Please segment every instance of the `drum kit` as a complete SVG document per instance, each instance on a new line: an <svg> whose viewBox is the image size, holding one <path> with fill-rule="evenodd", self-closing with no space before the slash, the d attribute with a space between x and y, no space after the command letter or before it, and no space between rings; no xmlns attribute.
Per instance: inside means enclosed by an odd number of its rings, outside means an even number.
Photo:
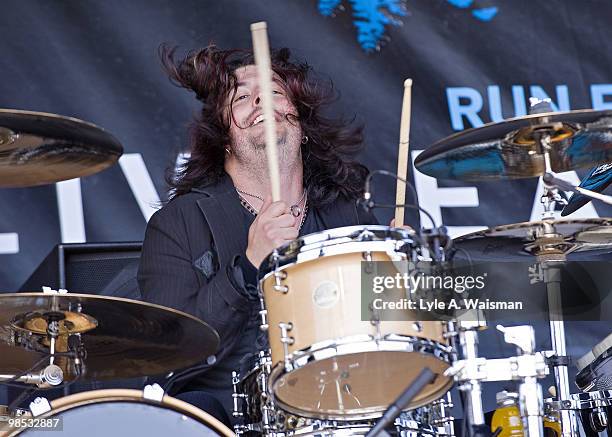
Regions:
<svg viewBox="0 0 612 437"><path fill-rule="evenodd" d="M465 422L463 434L484 435L505 433L503 429L491 430L486 425L482 398L483 382L510 381L517 383L518 418L522 435L543 436L545 431L565 436L612 431L609 418L612 413L610 374L600 376L597 390L571 394L560 284L561 265L566 261L608 254L612 249L611 219L555 219L554 211L566 203L557 185L568 186L552 172L597 165L612 159L612 112L587 110L564 113L539 113L458 133L428 148L415 160L415 167L426 174L443 179L476 180L511 179L540 176L544 177L543 220L497 227L456 238L451 247L441 239L426 238L437 231L415 232L382 226L353 226L307 235L276 250L264 261L259 271L261 297L261 329L268 333L270 349L260 351L249 366L233 373L234 416L242 421L235 429L238 435L258 433L274 437L292 435L368 435L378 431L389 405L418 379L420 369L429 368L435 377L414 394L390 420L386 432L402 435L456 435L449 389L455 384L461 392ZM423 320L405 310L406 321L382 320L371 306L369 319L362 318L362 276L365 263L404 261L418 270L423 261L442 263L457 250L495 262L529 258L540 264L547 293L552 351L535 351L535 329L529 325L498 327L507 343L516 347L517 356L489 359L478 356L478 332L488 327L483 312L469 312L453 320ZM539 380L554 372L555 396L545 400ZM588 363L590 367L612 356L610 344ZM366 205L375 206L370 193L366 193Z"/></svg>
<svg viewBox="0 0 612 437"><path fill-rule="evenodd" d="M612 161L612 111L582 111L561 113L542 112L458 133L431 146L416 159L415 168L435 178L465 180L501 180L543 176L544 185L542 220L501 226L450 240L441 228L417 231L387 226L350 226L307 235L275 250L259 268L261 329L267 332L270 348L259 352L232 374L235 433L271 437L393 434L403 436L506 435L503 428L492 430L486 426L482 396L485 382L511 381L517 384L518 419L524 436L543 437L545 429L567 437L589 434L612 430L612 374L601 374L596 366L610 362L612 347L599 347L582 367L579 393L571 394L560 288L560 265L576 256L595 256L612 251L612 219L556 220L553 212L566 201L560 191L578 190L553 174ZM46 289L43 293L0 294L0 382L44 389L85 381L168 374L209 361L220 343L217 333L207 324L183 312L143 302ZM497 326L506 343L516 348L516 356L492 359L478 356L478 335L488 325L484 313L476 310L448 320L421 319L410 309L402 309L405 320L387 320L368 302L362 302L362 274L380 262L406 264L414 272L426 265L444 268L454 249L495 261L513 257L532 258L543 266L550 316L551 351L536 351L534 329L530 326ZM165 394L162 388L152 384L141 391L122 389L88 391L53 400L40 396L30 404L30 410L0 410L0 433L29 436L53 427L71 435L93 434L113 435L119 432L152 435L234 435L223 424L199 409ZM0 110L0 187L33 186L92 174L115 163L123 150L118 142L102 129L79 120L34 112ZM464 429L456 428L450 389L455 385L462 395ZM545 399L539 381L553 370L556 388L553 398ZM364 202L366 207L377 206L368 190ZM598 378L589 382L589 371Z"/></svg>

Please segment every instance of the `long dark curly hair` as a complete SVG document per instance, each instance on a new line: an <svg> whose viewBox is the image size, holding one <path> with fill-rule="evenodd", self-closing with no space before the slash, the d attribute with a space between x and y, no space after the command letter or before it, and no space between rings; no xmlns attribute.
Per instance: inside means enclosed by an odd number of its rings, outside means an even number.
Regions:
<svg viewBox="0 0 612 437"><path fill-rule="evenodd" d="M358 152L362 149L363 127L349 120L324 116L322 112L327 105L336 100L337 95L331 82L313 78L312 68L304 62L290 61L290 49L283 48L271 51L271 64L274 71L284 83L289 97L297 109L297 117L303 132L310 140L302 146L305 185L308 190L309 200L313 206L326 206L341 196L350 199L359 197L363 191L363 182L368 169L354 160ZM193 92L202 104L201 112L190 125L189 136L191 157L178 174L169 175L168 180L171 190L171 197L182 195L194 188L216 183L224 174L225 146L230 144L228 119L225 107L227 97L236 92L237 80L234 72L239 67L254 64L253 52L249 50L222 50L214 45L189 53L181 59L175 59L176 49L163 44L160 48L160 59L172 82Z"/></svg>

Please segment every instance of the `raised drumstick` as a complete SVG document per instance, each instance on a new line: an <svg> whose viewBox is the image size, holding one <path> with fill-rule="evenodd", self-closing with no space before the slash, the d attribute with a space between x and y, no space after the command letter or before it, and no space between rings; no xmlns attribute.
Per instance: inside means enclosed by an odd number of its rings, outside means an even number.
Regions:
<svg viewBox="0 0 612 437"><path fill-rule="evenodd" d="M407 170L409 159L409 143L411 108L411 93L412 79L406 79L404 83L404 92L401 116L399 148L398 159L397 176L407 180ZM406 184L398 179L396 185L396 205L402 205L406 203ZM395 210L395 227L400 227L404 225L404 216L405 208L398 206Z"/></svg>
<svg viewBox="0 0 612 437"><path fill-rule="evenodd" d="M259 85L261 90L264 121L266 147L266 151L272 196L273 201L280 201L280 182L275 121L272 93L272 74L266 22L257 22L250 25L252 37L254 53L258 73Z"/></svg>

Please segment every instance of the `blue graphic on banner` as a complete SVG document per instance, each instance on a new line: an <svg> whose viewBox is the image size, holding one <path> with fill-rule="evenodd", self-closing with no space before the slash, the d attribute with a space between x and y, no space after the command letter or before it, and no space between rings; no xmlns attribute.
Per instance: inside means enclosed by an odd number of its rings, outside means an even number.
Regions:
<svg viewBox="0 0 612 437"><path fill-rule="evenodd" d="M472 5L473 1L474 0L447 0L450 4L458 8L467 8Z"/></svg>
<svg viewBox="0 0 612 437"><path fill-rule="evenodd" d="M495 15L496 15L498 11L498 7L486 7L488 8L476 9L472 10L472 15L476 18L482 21L488 21L492 20Z"/></svg>
<svg viewBox="0 0 612 437"><path fill-rule="evenodd" d="M338 6L340 6L342 0L319 0L318 7L320 13L325 16L332 16L335 10Z"/></svg>
<svg viewBox="0 0 612 437"><path fill-rule="evenodd" d="M408 15L403 0L348 0L352 10L353 22L357 30L357 39L362 48L367 52L380 50L381 42L389 38L384 34L388 25L397 26L403 24L399 18ZM318 0L318 11L325 16L333 16L337 9L343 9L342 0ZM498 12L498 7L486 7L471 9L472 16L481 21L491 21ZM475 0L446 0L450 5L462 9L470 8Z"/></svg>
<svg viewBox="0 0 612 437"><path fill-rule="evenodd" d="M352 14L354 18L353 22L357 30L357 39L362 48L368 52L380 49L380 44L384 37L386 26L390 24L396 26L401 24L401 21L395 17L406 16L406 11L401 0L349 0L352 10ZM334 12L341 4L341 0L319 0L319 10L322 15L328 16L332 16Z"/></svg>

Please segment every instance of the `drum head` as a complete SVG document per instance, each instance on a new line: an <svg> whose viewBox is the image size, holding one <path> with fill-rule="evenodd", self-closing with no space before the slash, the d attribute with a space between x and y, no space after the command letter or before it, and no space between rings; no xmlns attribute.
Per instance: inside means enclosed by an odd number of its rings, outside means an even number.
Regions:
<svg viewBox="0 0 612 437"><path fill-rule="evenodd" d="M401 393L416 377L422 368L428 366L438 377L414 398L408 408L412 409L425 405L442 396L452 386L452 380L442 374L450 365L429 354L386 351L375 353L358 353L340 356L312 362L306 366L284 374L282 364L274 368L272 385L275 401L284 408L294 413L308 417L318 417L341 420L379 416Z"/></svg>
<svg viewBox="0 0 612 437"><path fill-rule="evenodd" d="M201 436L232 436L233 433L213 417L191 405L176 399L165 396L162 403L144 400L141 391L135 390L99 390L68 396L52 402L52 411L38 418L60 418L61 436L78 437L138 436L157 437L177 435L182 437ZM49 437L49 429L26 429L18 435L29 436Z"/></svg>

